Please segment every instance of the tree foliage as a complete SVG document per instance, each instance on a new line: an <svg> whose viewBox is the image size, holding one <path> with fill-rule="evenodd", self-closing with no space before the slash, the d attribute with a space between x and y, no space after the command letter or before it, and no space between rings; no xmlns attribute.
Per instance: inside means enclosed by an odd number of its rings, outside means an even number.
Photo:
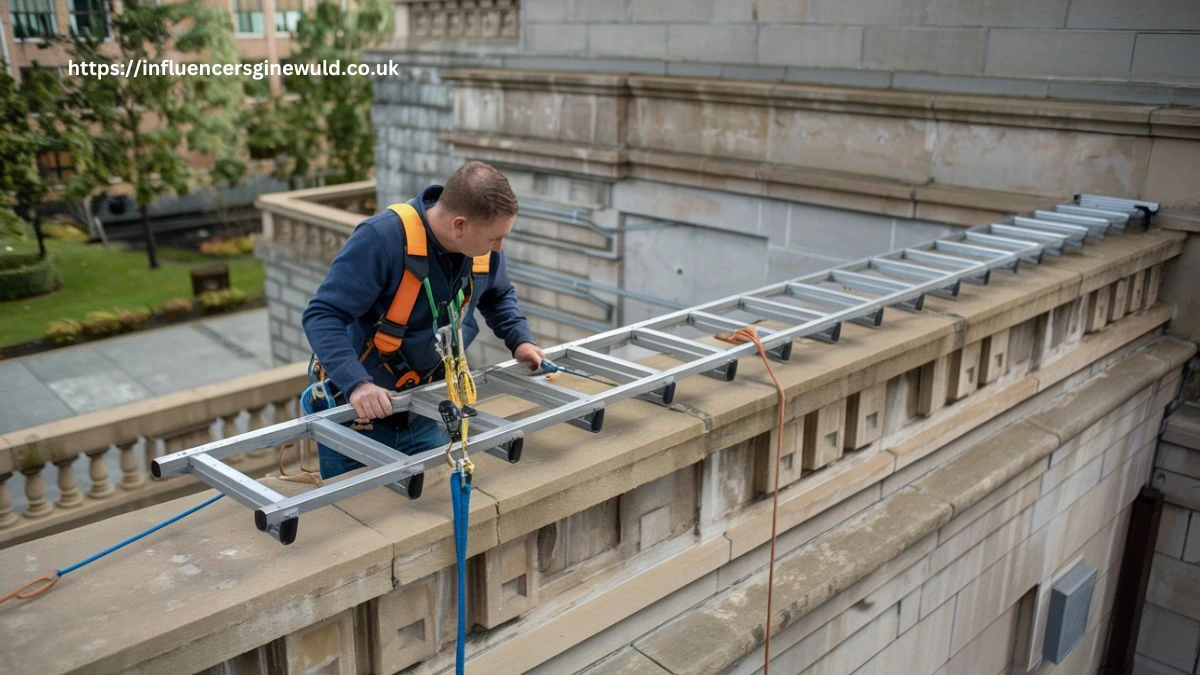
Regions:
<svg viewBox="0 0 1200 675"><path fill-rule="evenodd" d="M372 89L371 78L346 75L344 71L349 64L362 62L362 50L388 38L392 31L391 7L380 0L363 0L352 11L344 12L336 2L322 0L311 13L301 18L293 38L293 49L287 60L294 64L341 63L343 73L339 76L295 75L285 78L285 96L274 101L270 114L257 116L250 124L251 141L275 155L277 177L295 187L323 183L339 183L365 179L374 165L374 148L370 112Z"/></svg>

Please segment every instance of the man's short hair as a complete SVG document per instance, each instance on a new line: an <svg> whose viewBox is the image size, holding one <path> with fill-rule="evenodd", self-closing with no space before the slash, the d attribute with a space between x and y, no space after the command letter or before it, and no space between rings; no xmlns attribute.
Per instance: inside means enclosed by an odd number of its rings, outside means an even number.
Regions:
<svg viewBox="0 0 1200 675"><path fill-rule="evenodd" d="M478 161L471 161L464 164L455 171L446 182L438 203L451 214L464 216L470 219L490 221L498 217L512 217L518 213L518 203L507 178L491 165Z"/></svg>

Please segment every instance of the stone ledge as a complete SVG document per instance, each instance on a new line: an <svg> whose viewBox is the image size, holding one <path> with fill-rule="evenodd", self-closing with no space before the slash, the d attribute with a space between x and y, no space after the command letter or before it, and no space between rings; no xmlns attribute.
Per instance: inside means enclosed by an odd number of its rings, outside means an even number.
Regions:
<svg viewBox="0 0 1200 675"><path fill-rule="evenodd" d="M775 630L783 630L818 605L855 583L931 533L1033 464L1048 457L1059 444L1058 438L1024 421L1010 427L974 447L920 481L886 499L872 511L841 526L777 563ZM690 613L667 624L634 643L635 648L672 673L700 673L724 670L763 642L762 609L765 605L766 573L761 572L711 598ZM1163 337L1054 403L1060 418L1072 418L1082 429L1117 407L1128 393L1149 386L1196 354L1195 344ZM1115 392L1114 381L1123 386Z"/></svg>
<svg viewBox="0 0 1200 675"><path fill-rule="evenodd" d="M254 582L264 595L248 600L261 619L245 634L239 632L242 609L219 605L214 612L223 622L208 623L204 616L172 615L169 599L213 592L208 584L229 581L201 575L169 574L175 593L156 595L155 635L133 632L86 655L31 643L17 653L46 665L45 670L66 671L96 661L116 668L148 660L164 670L182 664L193 670L235 655L382 594L393 587L453 564L450 516L442 470L429 472L427 496L414 504L384 489L362 495L303 517L301 538L282 558L278 543L252 529L244 508L229 504L189 523L188 530L171 530L158 537L151 548L167 547L180 555L193 555L193 545L213 568L222 565L212 542L237 541L237 549L260 561L285 560L279 575L290 578L291 565L320 567L325 546L334 548L344 559L374 565L378 558L388 561L386 579L337 584L335 592L320 575L301 572L288 597L320 597L322 602L291 620L296 602L281 599L270 583ZM630 433L589 437L566 426L542 432L530 440L523 463L509 466L486 456L479 458L479 496L473 502L472 554L530 533L548 521L590 506L702 460L706 456L769 430L774 422L774 393L760 362L744 358L736 384L690 377L677 395L680 405L667 411L632 399L611 407L612 422ZM788 412L795 417L889 379L957 349L970 331L972 318L932 310L919 315L893 311L879 330L847 325L841 346L796 342L792 362L777 367L792 402ZM1050 261L1017 277L997 274L993 290L1004 309L987 313L984 298L975 299L977 311L997 328L1028 315L1021 298L1062 298L1062 288L1080 289L1084 277L1131 260L1152 261L1170 255L1176 240L1157 233L1129 233L1124 242L1090 242L1087 255ZM130 578L153 578L151 571L172 570L166 559L151 556L140 577L109 563L63 584L77 584L78 594L57 591L0 618L8 631L29 625L58 625L66 615L83 615L86 600L104 590L117 606ZM97 550L104 532L138 530L141 523L178 512L185 505L177 502L113 520L82 538L73 531L0 553L0 581L12 587L41 570L28 568L22 556L36 550L53 554L44 564L65 564ZM729 559L732 545L752 549L757 530L738 538L720 538L706 557ZM876 482L895 466L886 454L881 466L872 465L856 478ZM1149 318L1163 313L1153 309L1114 326L1153 329ZM652 416L654 433L632 433L628 425ZM190 629L202 637L203 653L178 637ZM270 483L283 493L298 486ZM1054 269L1058 263L1069 264L1071 271ZM540 481L529 480L535 469Z"/></svg>

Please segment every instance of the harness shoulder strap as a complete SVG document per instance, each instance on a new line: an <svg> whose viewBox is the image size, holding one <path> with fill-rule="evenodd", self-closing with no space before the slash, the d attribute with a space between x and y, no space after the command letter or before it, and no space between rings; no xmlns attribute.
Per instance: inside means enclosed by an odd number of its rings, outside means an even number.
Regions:
<svg viewBox="0 0 1200 675"><path fill-rule="evenodd" d="M406 243L405 267L400 284L387 312L380 322L373 340L375 346L384 356L393 354L400 349L409 319L422 290L422 281L428 274L428 248L424 224L414 207L406 202L389 206L400 218L405 231Z"/></svg>
<svg viewBox="0 0 1200 675"><path fill-rule="evenodd" d="M483 274L485 275L490 273L490 263L491 253L473 257L472 272L474 274Z"/></svg>

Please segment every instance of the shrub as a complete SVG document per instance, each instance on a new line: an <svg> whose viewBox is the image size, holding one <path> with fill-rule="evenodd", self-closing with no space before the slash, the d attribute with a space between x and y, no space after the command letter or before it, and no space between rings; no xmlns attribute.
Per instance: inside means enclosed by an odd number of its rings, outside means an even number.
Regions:
<svg viewBox="0 0 1200 675"><path fill-rule="evenodd" d="M90 238L89 234L72 221L59 220L41 224L43 234L46 238L51 239L70 241L88 241Z"/></svg>
<svg viewBox="0 0 1200 675"><path fill-rule="evenodd" d="M250 235L244 235L233 240L238 248L240 254L245 255L250 255L254 253L255 239Z"/></svg>
<svg viewBox="0 0 1200 675"><path fill-rule="evenodd" d="M163 318L169 321L177 321L187 318L192 314L193 308L193 302L186 298L179 297L169 299L160 306L159 311Z"/></svg>
<svg viewBox="0 0 1200 675"><path fill-rule="evenodd" d="M133 308L117 310L116 317L122 331L129 331L136 330L146 325L149 321L151 314L149 310L144 308Z"/></svg>
<svg viewBox="0 0 1200 675"><path fill-rule="evenodd" d="M77 340L81 333L82 328L79 322L69 319L61 319L51 322L48 326L44 334L46 339L51 343L55 345L62 345L69 344Z"/></svg>
<svg viewBox="0 0 1200 675"><path fill-rule="evenodd" d="M59 280L52 256L48 255L43 259L39 259L36 253L0 253L0 301L13 300L48 293L57 288Z"/></svg>
<svg viewBox="0 0 1200 675"><path fill-rule="evenodd" d="M0 206L0 239L6 239L23 240L31 237L32 233L32 228L12 210L6 207Z"/></svg>
<svg viewBox="0 0 1200 675"><path fill-rule="evenodd" d="M236 288L228 289L209 291L202 293L199 297L200 304L206 313L214 313L229 310L242 305L248 300L244 291Z"/></svg>
<svg viewBox="0 0 1200 675"><path fill-rule="evenodd" d="M92 338L109 336L115 334L120 331L120 324L115 313L106 311L94 311L88 313L82 323L82 331L84 335Z"/></svg>
<svg viewBox="0 0 1200 675"><path fill-rule="evenodd" d="M200 243L199 250L203 255L211 257L234 257L252 254L254 249L254 241L250 234L227 239L219 238L212 238Z"/></svg>

